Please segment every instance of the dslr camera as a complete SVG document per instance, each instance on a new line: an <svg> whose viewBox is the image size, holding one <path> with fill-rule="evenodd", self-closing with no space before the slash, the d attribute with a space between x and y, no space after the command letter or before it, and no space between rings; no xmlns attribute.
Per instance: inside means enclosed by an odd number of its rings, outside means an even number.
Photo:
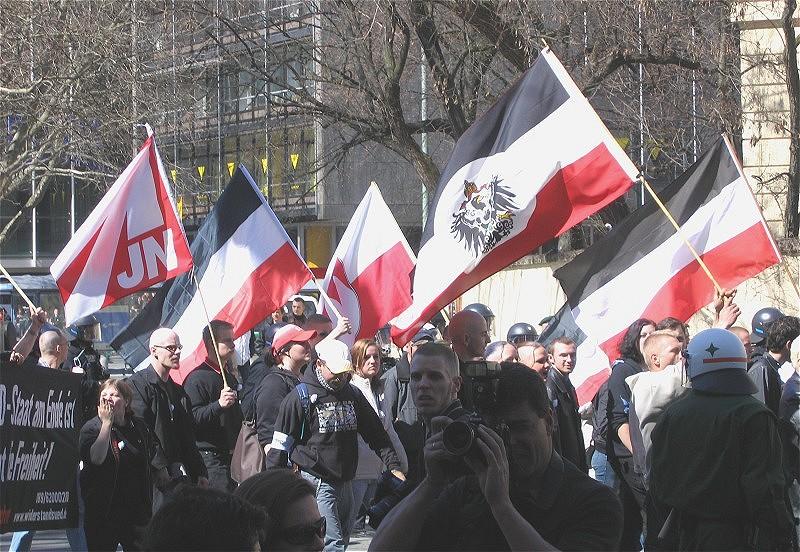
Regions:
<svg viewBox="0 0 800 552"><path fill-rule="evenodd" d="M460 397L462 404L467 411L472 412L468 417L455 420L444 429L442 436L442 440L446 450L452 454L458 456L474 455L483 460L483 455L477 450L476 441L479 437L477 432L479 424L490 428L500 436L508 453L510 449L510 435L508 426L501 422L493 423L489 422L497 408L496 392L499 381L501 368L499 363L486 361L460 361L460 369L463 382Z"/></svg>

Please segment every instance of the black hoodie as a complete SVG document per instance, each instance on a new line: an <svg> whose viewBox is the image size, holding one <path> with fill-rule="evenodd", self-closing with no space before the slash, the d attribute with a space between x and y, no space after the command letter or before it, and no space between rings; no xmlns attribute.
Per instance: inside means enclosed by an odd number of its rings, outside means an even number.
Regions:
<svg viewBox="0 0 800 552"><path fill-rule="evenodd" d="M286 467L288 462L287 455L291 451L290 459L303 470L327 482L335 483L352 480L355 475L358 461L357 434L361 435L369 446L378 454L389 470L400 469L400 463L380 420L360 390L349 384L336 392L330 391L321 385L313 369L308 369L301 379L307 386L310 399L309 417L306 421L298 391L290 392L282 402L276 423L272 445L267 456L266 465L268 469Z"/></svg>

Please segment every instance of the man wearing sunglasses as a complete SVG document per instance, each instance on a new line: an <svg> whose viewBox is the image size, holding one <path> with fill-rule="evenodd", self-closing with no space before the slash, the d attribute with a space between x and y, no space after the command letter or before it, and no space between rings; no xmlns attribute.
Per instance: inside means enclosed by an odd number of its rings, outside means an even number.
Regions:
<svg viewBox="0 0 800 552"><path fill-rule="evenodd" d="M170 328L159 328L151 335L149 345L151 365L136 373L127 380L133 391L132 408L135 416L144 420L150 429L157 437L155 454L150 462L156 475L153 503L153 512L159 508L164 499L162 491L169 487L170 481L188 475L192 481L203 487L208 486L207 469L196 446L190 402L183 389L171 379L170 372L179 368L181 347L179 336Z"/></svg>
<svg viewBox="0 0 800 552"><path fill-rule="evenodd" d="M183 386L191 402L191 413L194 420L197 445L208 471L210 487L230 492L237 486L231 477L230 470L232 455L243 419L238 397L241 386L238 380L229 370L229 363L236 358L234 345L232 324L219 320L213 320L203 329L203 341L206 351L206 359L186 377ZM225 380L221 375L225 369Z"/></svg>
<svg viewBox="0 0 800 552"><path fill-rule="evenodd" d="M389 470L399 478L404 479L397 456L379 418L361 392L349 383L353 369L348 348L344 343L331 339L325 339L316 345L318 359L315 366L306 370L296 391L286 396L280 408L271 445L267 455L267 468L286 468L290 460L302 470L305 477L316 486L316 497L320 511L326 519L325 551L345 551L348 542L347 525L354 507L352 485L358 458L358 434L377 453Z"/></svg>

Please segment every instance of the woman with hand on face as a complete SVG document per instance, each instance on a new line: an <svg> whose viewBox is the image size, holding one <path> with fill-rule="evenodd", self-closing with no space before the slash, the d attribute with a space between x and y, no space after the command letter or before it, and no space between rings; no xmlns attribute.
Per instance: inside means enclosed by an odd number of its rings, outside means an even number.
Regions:
<svg viewBox="0 0 800 552"><path fill-rule="evenodd" d="M408 472L408 463L406 454L392 423L391 415L386 414L383 403L384 391L381 377L381 355L380 348L374 340L360 339L354 343L351 349L351 356L355 370L350 383L360 390L381 420L401 464L401 470L404 474ZM369 508L376 491L381 474L384 470L383 462L359 434L358 441L358 466L352 486L354 499L348 534L354 529L359 530L364 527L355 527L357 521L363 526L363 516L358 515L363 503L365 510Z"/></svg>
<svg viewBox="0 0 800 552"><path fill-rule="evenodd" d="M88 550L115 551L120 543L125 550L140 550L142 532L151 515L151 486L149 466L152 447L152 438L144 422L134 418L131 408L132 396L131 387L124 381L117 379L108 379L101 384L99 391L98 415L85 423L81 430L79 443L81 458L84 464L81 474L81 485L85 506L85 528Z"/></svg>

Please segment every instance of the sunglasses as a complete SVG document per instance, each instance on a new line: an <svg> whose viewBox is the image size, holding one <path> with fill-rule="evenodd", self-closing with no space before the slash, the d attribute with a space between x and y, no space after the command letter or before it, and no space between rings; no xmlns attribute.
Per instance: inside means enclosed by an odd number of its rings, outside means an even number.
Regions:
<svg viewBox="0 0 800 552"><path fill-rule="evenodd" d="M280 533L283 539L290 544L297 545L305 545L311 543L316 536L323 540L326 532L326 519L321 517L316 522L309 524L291 526L281 530Z"/></svg>
<svg viewBox="0 0 800 552"><path fill-rule="evenodd" d="M180 345L171 345L165 346L157 345L153 345L153 347L158 348L160 348L166 350L172 354L173 354L182 350L182 346Z"/></svg>

